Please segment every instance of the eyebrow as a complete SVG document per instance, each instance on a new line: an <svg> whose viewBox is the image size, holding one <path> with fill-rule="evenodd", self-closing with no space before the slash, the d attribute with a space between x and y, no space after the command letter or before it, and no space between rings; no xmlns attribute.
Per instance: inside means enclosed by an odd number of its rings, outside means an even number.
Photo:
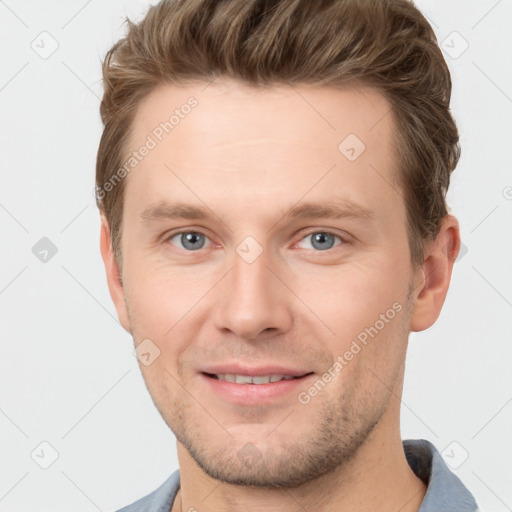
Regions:
<svg viewBox="0 0 512 512"><path fill-rule="evenodd" d="M291 208L286 215L286 217L304 219L302 218L310 219L331 218L329 219L351 218L373 220L376 218L375 214L369 209L352 201L341 199L338 201L331 201L324 203L302 203Z"/></svg>
<svg viewBox="0 0 512 512"><path fill-rule="evenodd" d="M173 203L173 204L162 201L154 205L150 205L141 212L140 217L146 223L161 219L174 219L178 218L187 219L205 219L211 215L206 208L194 206L182 203Z"/></svg>
<svg viewBox="0 0 512 512"><path fill-rule="evenodd" d="M375 220L376 216L374 212L369 209L351 201L345 199L341 199L337 201L331 201L324 203L305 202L290 207L281 219L332 219L349 218L371 220ZM169 203L162 201L156 204L150 205L141 212L140 217L144 223L148 223L162 219L188 219L201 220L213 217L218 217L213 211L208 208L182 203Z"/></svg>

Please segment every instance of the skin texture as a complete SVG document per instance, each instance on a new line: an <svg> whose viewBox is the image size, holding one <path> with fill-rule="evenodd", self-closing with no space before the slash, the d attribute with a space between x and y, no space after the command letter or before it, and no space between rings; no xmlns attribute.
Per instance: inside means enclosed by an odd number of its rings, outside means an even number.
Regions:
<svg viewBox="0 0 512 512"><path fill-rule="evenodd" d="M415 269L411 266L404 201L396 177L396 162L392 145L394 124L388 100L373 90L276 86L258 89L220 78L213 83L160 87L143 101L134 120L130 151L137 150L156 127L193 95L199 104L127 175L122 234L122 274L114 261L108 224L102 219L101 246L110 291L123 327L133 335L136 346L148 338L160 349L160 356L148 366L140 365L146 384L162 416L176 436L182 488L172 510L302 510L418 510L426 488L408 467L400 442L399 416L408 332L424 330L434 323L442 308L460 243L457 219L447 215L437 238L426 245L424 265ZM228 399L216 392L202 372L207 364L236 363L250 367L276 364L313 373L294 385L293 390L271 399L252 402ZM374 325L393 305L400 310L348 361L306 404L298 400L298 392L307 392L344 355L364 329ZM305 216L290 218L289 211L305 204L346 206L349 201L371 212L366 217L347 215L337 218ZM206 208L207 218L152 218L147 212L168 202ZM352 162L337 147L350 134L356 134L367 148ZM192 251L182 246L181 231L205 234L204 248ZM335 234L334 247L321 250L312 245L312 233ZM258 257L248 264L245 254ZM243 456L249 449L250 463Z"/></svg>

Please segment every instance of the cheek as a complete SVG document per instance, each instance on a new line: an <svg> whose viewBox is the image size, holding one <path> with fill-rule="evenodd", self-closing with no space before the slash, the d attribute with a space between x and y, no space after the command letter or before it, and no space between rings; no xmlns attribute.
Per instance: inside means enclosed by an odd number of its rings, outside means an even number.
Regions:
<svg viewBox="0 0 512 512"><path fill-rule="evenodd" d="M407 342L407 306L406 302L408 286L407 275L401 275L390 260L387 265L374 263L370 265L352 265L345 268L340 267L335 271L309 274L308 280L299 280L297 293L322 322L310 315L309 326L313 322L320 326L316 330L318 339L320 331L326 333L325 324L332 331L323 336L325 349L329 352L332 364L339 363L336 368L331 367L324 369L338 374L337 383L332 389L344 389L346 393L364 394L364 388L371 395L385 393L388 386L383 386L383 382L392 387L395 378L398 372Z"/></svg>
<svg viewBox="0 0 512 512"><path fill-rule="evenodd" d="M150 339L158 348L160 356L149 366L140 365L145 380L148 386L156 396L167 396L174 387L175 382L172 377L179 381L185 378L177 363L184 358L186 351L194 348L194 338L202 327L206 318L204 309L208 307L207 292L212 286L211 273L199 275L183 268L174 269L161 265L150 265L147 261L131 266L135 271L128 274L125 290L131 320L133 337L137 346L145 339ZM198 315L202 315L199 320Z"/></svg>
<svg viewBox="0 0 512 512"><path fill-rule="evenodd" d="M407 276L399 275L400 270L391 265L380 264L373 262L367 265L361 264L326 268L300 273L295 272L296 293L310 310L329 328L336 338L347 341L357 336L359 332L379 321L380 316L390 310L389 315L395 318L396 309L400 309L407 293ZM401 305L393 308L394 303Z"/></svg>
<svg viewBox="0 0 512 512"><path fill-rule="evenodd" d="M149 337L149 332L160 338L166 337L183 319L188 319L205 294L211 286L206 275L200 275L183 268L172 268L168 266L156 265L149 261L133 262L128 269L125 290L131 313L135 320L137 330L141 335Z"/></svg>

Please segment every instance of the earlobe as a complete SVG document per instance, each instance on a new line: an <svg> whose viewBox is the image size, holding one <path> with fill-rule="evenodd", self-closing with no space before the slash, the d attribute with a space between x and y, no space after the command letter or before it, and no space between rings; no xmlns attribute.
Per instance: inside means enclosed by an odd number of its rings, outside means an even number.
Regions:
<svg viewBox="0 0 512 512"><path fill-rule="evenodd" d="M457 219L451 215L447 215L443 220L439 233L435 239L426 244L423 264L416 273L413 308L411 319L411 331L423 331L433 325L439 316L449 288L453 266L460 249L460 233Z"/></svg>
<svg viewBox="0 0 512 512"><path fill-rule="evenodd" d="M115 306L119 320L124 329L131 333L131 327L126 306L124 289L118 266L115 260L111 240L110 228L105 217L101 215L100 249L105 268L108 286L110 294Z"/></svg>

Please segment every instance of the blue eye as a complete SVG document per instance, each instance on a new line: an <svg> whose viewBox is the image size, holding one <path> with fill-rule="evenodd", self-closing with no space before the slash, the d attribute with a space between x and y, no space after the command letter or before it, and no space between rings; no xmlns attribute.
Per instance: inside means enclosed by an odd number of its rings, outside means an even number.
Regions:
<svg viewBox="0 0 512 512"><path fill-rule="evenodd" d="M179 233L169 238L169 240L172 244L190 251L198 250L204 247L208 240L206 236L200 233L191 231L192 232L187 232ZM174 242L174 240L178 240L180 242Z"/></svg>
<svg viewBox="0 0 512 512"><path fill-rule="evenodd" d="M319 251L324 251L332 248L337 245L340 245L342 242L341 238L337 236L327 232L316 232L308 235L301 240L301 242L306 242L308 246L302 248L310 249L312 248Z"/></svg>

